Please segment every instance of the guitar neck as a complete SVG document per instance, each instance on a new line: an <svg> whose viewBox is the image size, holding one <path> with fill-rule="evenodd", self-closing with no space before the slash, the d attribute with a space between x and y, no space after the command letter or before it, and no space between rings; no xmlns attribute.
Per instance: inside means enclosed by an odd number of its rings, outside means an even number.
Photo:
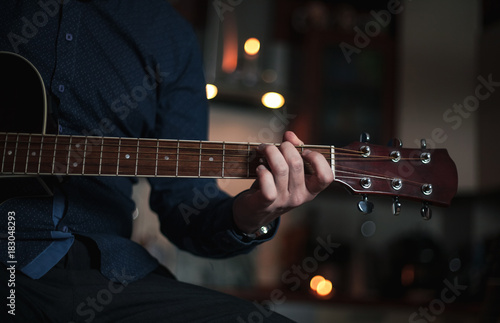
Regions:
<svg viewBox="0 0 500 323"><path fill-rule="evenodd" d="M65 175L163 177L208 178L255 178L257 165L266 164L265 158L256 149L259 144L252 143L178 140L99 137L11 133L0 132L0 175ZM310 149L322 153L331 164L334 172L334 146L299 146L298 150Z"/></svg>

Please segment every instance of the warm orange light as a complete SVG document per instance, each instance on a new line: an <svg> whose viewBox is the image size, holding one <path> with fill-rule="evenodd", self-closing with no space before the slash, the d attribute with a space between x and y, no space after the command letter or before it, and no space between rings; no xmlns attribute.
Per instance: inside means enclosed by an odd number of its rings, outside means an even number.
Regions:
<svg viewBox="0 0 500 323"><path fill-rule="evenodd" d="M272 109L276 109L280 108L284 105L285 101L284 97L280 94L276 92L269 92L265 94L264 94L262 98L262 101L263 105L267 107Z"/></svg>
<svg viewBox="0 0 500 323"><path fill-rule="evenodd" d="M215 85L211 84L207 84L206 86L206 90L207 98L208 100L212 99L216 97L218 93L218 89Z"/></svg>
<svg viewBox="0 0 500 323"><path fill-rule="evenodd" d="M407 286L411 285L414 281L415 277L415 269L413 265L409 264L404 266L401 272L401 283L403 286Z"/></svg>
<svg viewBox="0 0 500 323"><path fill-rule="evenodd" d="M316 291L319 283L325 280L325 278L319 275L315 276L310 280L310 288L315 291Z"/></svg>
<svg viewBox="0 0 500 323"><path fill-rule="evenodd" d="M230 74L236 71L238 60L238 35L236 21L234 15L228 14L224 22L223 27L223 47L222 66L222 71L228 74Z"/></svg>
<svg viewBox="0 0 500 323"><path fill-rule="evenodd" d="M322 296L326 296L330 294L332 292L333 286L330 280L324 280L320 282L317 287L317 291L318 295Z"/></svg>
<svg viewBox="0 0 500 323"><path fill-rule="evenodd" d="M244 49L247 54L252 56L257 54L259 52L260 48L260 41L256 38L250 38L245 42L244 47Z"/></svg>

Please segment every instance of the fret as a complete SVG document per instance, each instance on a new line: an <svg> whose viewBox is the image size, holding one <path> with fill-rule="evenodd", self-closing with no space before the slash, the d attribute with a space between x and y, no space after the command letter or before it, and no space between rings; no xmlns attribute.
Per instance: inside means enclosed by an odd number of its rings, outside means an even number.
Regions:
<svg viewBox="0 0 500 323"><path fill-rule="evenodd" d="M69 163L68 163L70 155L70 141L72 140L72 136L55 136L56 141L56 145L54 151L54 157L53 174L59 175L64 174L68 174L69 168Z"/></svg>
<svg viewBox="0 0 500 323"><path fill-rule="evenodd" d="M18 174L26 174L26 165L29 143L29 139L30 135L24 134L17 134L16 144L13 163L14 163L13 168L13 173Z"/></svg>
<svg viewBox="0 0 500 323"><path fill-rule="evenodd" d="M14 142L10 139L8 135L6 135L6 139L4 151L3 162L3 173L14 173L10 171L14 166L14 162L13 160L14 156L15 142ZM10 134L10 138L16 135Z"/></svg>
<svg viewBox="0 0 500 323"><path fill-rule="evenodd" d="M53 158L52 165L52 169L51 174L54 174L54 170L56 157L57 147L57 142L58 136L55 136L54 147Z"/></svg>
<svg viewBox="0 0 500 323"><path fill-rule="evenodd" d="M202 142L200 139L199 146L199 156L198 173L198 177L201 177L201 169L202 153Z"/></svg>
<svg viewBox="0 0 500 323"><path fill-rule="evenodd" d="M81 174L84 175L85 173L85 166L86 162L87 148L88 140L88 136L85 136L84 148L84 152L82 164L82 170Z"/></svg>
<svg viewBox="0 0 500 323"><path fill-rule="evenodd" d="M8 139L8 134L6 132L5 136L5 139L3 151L2 161L2 165L1 172L3 173L4 171L5 161L7 149Z"/></svg>
<svg viewBox="0 0 500 323"><path fill-rule="evenodd" d="M119 175L119 166L120 160L121 144L121 137L119 138L118 147L118 153L117 160L116 175Z"/></svg>
<svg viewBox="0 0 500 323"><path fill-rule="evenodd" d="M70 136L69 139L68 151L66 163L66 174L69 174L70 162L71 147L72 145L73 136Z"/></svg>
<svg viewBox="0 0 500 323"><path fill-rule="evenodd" d="M17 153L19 141L19 134L17 134L16 143L14 153L13 162L12 173L15 173L15 169L17 156Z"/></svg>
<svg viewBox="0 0 500 323"><path fill-rule="evenodd" d="M138 165L139 155L139 139L137 139L136 157L135 172L135 176L137 176Z"/></svg>
<svg viewBox="0 0 500 323"><path fill-rule="evenodd" d="M121 139L117 138L111 138L107 137L103 138L102 147L101 168L100 171L100 175L119 175L119 152L121 144Z"/></svg>
<svg viewBox="0 0 500 323"><path fill-rule="evenodd" d="M226 146L224 160L224 178L246 178L247 171L248 157L247 153L246 144L242 143L226 143Z"/></svg>
<svg viewBox="0 0 500 323"><path fill-rule="evenodd" d="M222 154L223 142L204 142L201 151L201 166L200 177L220 178L222 174Z"/></svg>
<svg viewBox="0 0 500 323"><path fill-rule="evenodd" d="M2 157L2 164L1 168L0 173L3 173L4 169L5 157L6 148L7 144L7 136L9 135L5 134L4 145Z"/></svg>
<svg viewBox="0 0 500 323"><path fill-rule="evenodd" d="M221 178L224 178L225 166L225 154L226 146L225 142L223 142L222 155L222 171Z"/></svg>
<svg viewBox="0 0 500 323"><path fill-rule="evenodd" d="M178 156L176 176L179 177L198 177L199 161L199 141L191 141L181 140L178 144Z"/></svg>
<svg viewBox="0 0 500 323"><path fill-rule="evenodd" d="M34 135L30 135L29 138L29 142L26 157L27 155L26 160L25 173L28 174L37 174L39 171L39 154L41 142L41 136Z"/></svg>
<svg viewBox="0 0 500 323"><path fill-rule="evenodd" d="M27 174L28 170L28 165L29 157L31 142L31 135L30 133L28 141L28 145L26 154L26 158L25 169L24 173Z"/></svg>
<svg viewBox="0 0 500 323"><path fill-rule="evenodd" d="M159 151L159 140L160 139L156 140L156 150L155 167L155 177L159 176L158 175L158 167Z"/></svg>
<svg viewBox="0 0 500 323"><path fill-rule="evenodd" d="M80 149L78 155L78 161L82 161L81 162L78 167L82 166L79 172L77 166L74 172L75 174L80 172L84 175L90 175L99 176L101 171L102 161L102 149L103 139L99 137L88 137L86 136L80 141L78 149Z"/></svg>
<svg viewBox="0 0 500 323"><path fill-rule="evenodd" d="M157 172L157 176L167 176L174 177L178 172L178 162L179 142L171 140L161 140L158 142L159 150L157 162L158 163Z"/></svg>
<svg viewBox="0 0 500 323"><path fill-rule="evenodd" d="M248 142L247 145L247 164L246 162L247 169L247 173L246 177L249 178L250 178L250 142Z"/></svg>
<svg viewBox="0 0 500 323"><path fill-rule="evenodd" d="M104 142L104 138L102 138L101 141L100 157L99 170L99 175L103 174L102 173L102 164L103 152Z"/></svg>
<svg viewBox="0 0 500 323"><path fill-rule="evenodd" d="M37 173L40 173L42 152L43 148L44 138L46 137L42 136L41 135L40 149L39 154L38 169Z"/></svg>
<svg viewBox="0 0 500 323"><path fill-rule="evenodd" d="M330 160L332 172L335 180L335 149L333 145L331 146L330 147L330 154L331 162Z"/></svg>
<svg viewBox="0 0 500 323"><path fill-rule="evenodd" d="M53 174L53 170L55 157L55 146L56 136L50 135L52 136L44 136L43 147L40 151L40 167L39 174Z"/></svg>
<svg viewBox="0 0 500 323"><path fill-rule="evenodd" d="M179 155L180 145L180 140L177 140L177 151L176 166L175 177L179 177L178 176L179 160L180 154Z"/></svg>
<svg viewBox="0 0 500 323"><path fill-rule="evenodd" d="M137 149L136 176L156 176L157 172L158 154L158 141L150 139L140 139L137 143Z"/></svg>
<svg viewBox="0 0 500 323"><path fill-rule="evenodd" d="M136 166L138 162L137 155L138 147L138 143L137 139L121 138L119 150L119 170L117 175L121 175L136 176Z"/></svg>
<svg viewBox="0 0 500 323"><path fill-rule="evenodd" d="M83 171L84 165L83 161L85 157L84 157L87 151L86 142L86 137L74 136L73 135L72 139L76 139L79 141L74 144L71 142L69 146L68 170L68 174L74 174L83 175L84 173Z"/></svg>

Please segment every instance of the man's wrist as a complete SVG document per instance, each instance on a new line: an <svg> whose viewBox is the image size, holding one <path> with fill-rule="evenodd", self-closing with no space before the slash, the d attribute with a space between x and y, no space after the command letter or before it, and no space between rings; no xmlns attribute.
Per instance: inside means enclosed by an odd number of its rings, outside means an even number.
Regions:
<svg viewBox="0 0 500 323"><path fill-rule="evenodd" d="M240 230L236 225L235 223L233 226L233 231L245 241L250 241L266 237L271 234L276 225L276 221L272 221L272 222L266 225L262 226L255 231L251 233L247 233Z"/></svg>

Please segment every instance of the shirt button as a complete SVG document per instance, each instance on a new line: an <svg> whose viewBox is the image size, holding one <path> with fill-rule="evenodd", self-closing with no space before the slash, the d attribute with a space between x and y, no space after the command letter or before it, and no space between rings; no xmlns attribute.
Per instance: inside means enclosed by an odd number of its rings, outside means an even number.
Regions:
<svg viewBox="0 0 500 323"><path fill-rule="evenodd" d="M62 134L63 132L63 128L61 124L60 126L59 124L58 129L59 134Z"/></svg>
<svg viewBox="0 0 500 323"><path fill-rule="evenodd" d="M68 41L72 41L73 39L73 35L71 33L67 33L66 36L66 40Z"/></svg>
<svg viewBox="0 0 500 323"><path fill-rule="evenodd" d="M58 86L59 93L60 91L61 93L64 92L65 89L64 84L63 86L62 84Z"/></svg>
<svg viewBox="0 0 500 323"><path fill-rule="evenodd" d="M63 226L62 229L62 231L66 233L69 232L69 228L67 226Z"/></svg>

